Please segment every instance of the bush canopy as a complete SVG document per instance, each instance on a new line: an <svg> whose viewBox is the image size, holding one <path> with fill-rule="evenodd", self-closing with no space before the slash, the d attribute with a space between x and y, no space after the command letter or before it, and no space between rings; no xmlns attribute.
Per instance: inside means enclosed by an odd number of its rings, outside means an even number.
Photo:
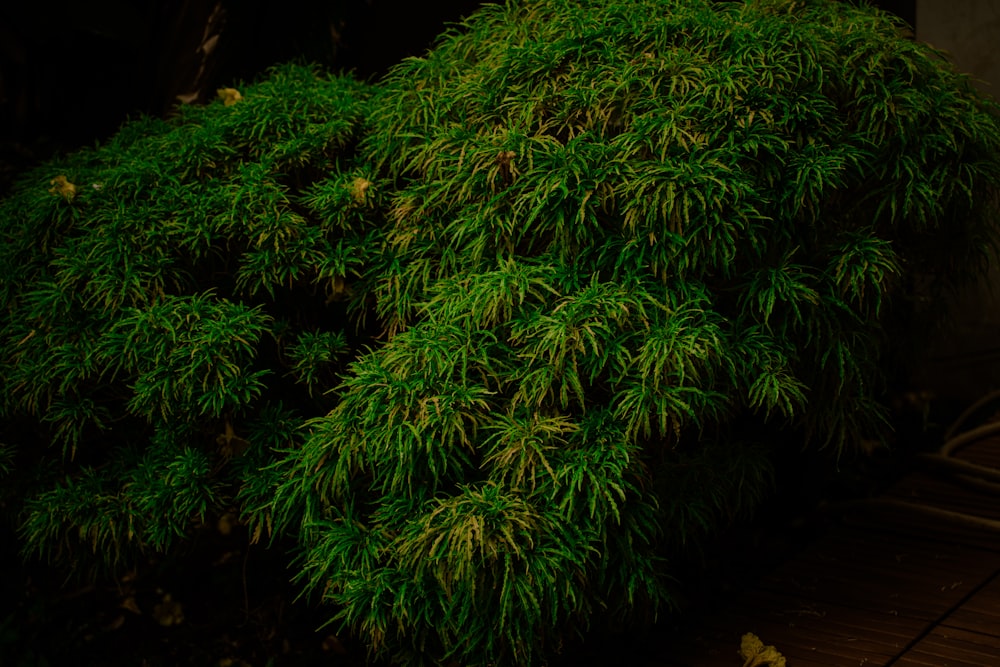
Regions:
<svg viewBox="0 0 1000 667"><path fill-rule="evenodd" d="M771 491L778 433L813 450L844 451L885 435L884 383L893 350L926 305L984 270L995 243L1000 134L997 112L938 52L909 39L888 15L827 0L528 0L484 7L445 33L424 57L405 60L375 85L288 65L206 107L183 107L172 121L137 120L104 146L70 155L26 176L0 211L0 374L8 475L23 492L20 518L24 549L79 566L86 550L105 563L173 547L197 525L235 507L256 539L289 537L298 544L293 577L382 656L407 664L538 665L593 622L637 623L675 606L670 561L753 508Z"/></svg>

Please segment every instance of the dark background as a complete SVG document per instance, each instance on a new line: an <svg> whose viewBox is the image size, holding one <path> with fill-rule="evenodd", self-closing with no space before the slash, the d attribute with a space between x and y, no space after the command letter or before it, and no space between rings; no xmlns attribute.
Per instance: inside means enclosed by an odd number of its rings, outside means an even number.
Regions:
<svg viewBox="0 0 1000 667"><path fill-rule="evenodd" d="M446 23L458 21L483 3L478 0L329 0L325 3L308 0L65 0L32 1L15 0L0 7L0 195L7 191L16 173L55 154L99 141L112 135L126 118L140 114L165 115L180 100L206 102L217 88L251 80L272 64L300 57L373 80L405 56L423 54ZM915 0L883 0L873 3L915 25Z"/></svg>
<svg viewBox="0 0 1000 667"><path fill-rule="evenodd" d="M431 3L408 0L280 0L51 0L44 2L18 0L0 4L0 195L8 189L13 174L56 153L91 144L112 135L126 118L140 114L165 115L180 101L203 102L215 95L216 88L252 80L268 66L297 58L319 63L334 69L351 70L364 79L376 78L405 56L422 54L446 22L456 21L482 4L477 0L435 0Z"/></svg>

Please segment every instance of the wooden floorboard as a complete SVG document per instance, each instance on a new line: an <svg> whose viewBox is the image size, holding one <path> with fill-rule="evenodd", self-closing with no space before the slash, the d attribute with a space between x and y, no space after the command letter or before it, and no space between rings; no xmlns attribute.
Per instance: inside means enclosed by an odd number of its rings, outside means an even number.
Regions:
<svg viewBox="0 0 1000 667"><path fill-rule="evenodd" d="M1000 436L995 436L973 442L958 449L955 453L956 458L993 468L1000 469Z"/></svg>
<svg viewBox="0 0 1000 667"><path fill-rule="evenodd" d="M913 472L886 492L886 497L893 497L953 511L971 513L978 516L990 519L1000 519L1000 503L995 495L990 495L963 489L961 482L922 472Z"/></svg>
<svg viewBox="0 0 1000 667"><path fill-rule="evenodd" d="M1000 577L996 577L962 604L963 605L942 621L942 625L984 634L1000 634Z"/></svg>
<svg viewBox="0 0 1000 667"><path fill-rule="evenodd" d="M1000 519L1000 498L973 491L931 472L915 471L891 488L878 500L835 509L833 526L825 534L706 615L693 627L663 643L666 648L647 662L648 667L738 667L740 638L746 631L756 633L765 644L775 645L792 667L1000 667L1000 530L988 530L965 521L930 515L920 508L935 508L990 519ZM1000 468L1000 436L960 449L956 457Z"/></svg>
<svg viewBox="0 0 1000 667"><path fill-rule="evenodd" d="M792 592L811 601L821 601L892 616L900 616L922 620L933 620L945 613L997 570L996 555L966 545L938 543L930 545L908 536L883 534L854 526L838 528L787 563L762 579L759 585L764 588Z"/></svg>
<svg viewBox="0 0 1000 667"><path fill-rule="evenodd" d="M1000 663L1000 636L971 632L942 625L934 628L931 632L893 664L893 667L994 667Z"/></svg>
<svg viewBox="0 0 1000 667"><path fill-rule="evenodd" d="M846 524L861 527L888 535L915 536L930 547L936 544L959 544L1000 554L1000 532L990 531L974 525L928 515L920 507L927 504L914 499L886 496L870 502L865 502L838 511ZM904 501L905 506L880 505L879 501L886 498L895 502ZM997 499L983 497L982 502L997 503Z"/></svg>
<svg viewBox="0 0 1000 667"><path fill-rule="evenodd" d="M881 614L875 611L853 608L826 602L804 601L798 597L781 595L768 591L751 591L740 597L735 606L714 616L702 628L701 647L712 645L730 647L733 654L724 654L717 663L707 663L696 654L678 654L674 656L674 663L708 666L734 664L733 657L743 634L751 631L768 644L775 644L793 665L816 664L822 665L853 664L875 656L884 661L901 652L913 636L926 629L931 622L919 619Z"/></svg>

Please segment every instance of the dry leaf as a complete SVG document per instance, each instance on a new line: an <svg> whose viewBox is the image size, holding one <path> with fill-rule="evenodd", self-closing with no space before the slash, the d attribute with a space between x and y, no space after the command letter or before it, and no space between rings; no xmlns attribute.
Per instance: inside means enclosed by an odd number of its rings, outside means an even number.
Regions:
<svg viewBox="0 0 1000 667"><path fill-rule="evenodd" d="M235 434L234 427L227 416L224 421L224 432L216 437L216 444L220 447L220 452L226 459L242 454L249 446L249 442Z"/></svg>
<svg viewBox="0 0 1000 667"><path fill-rule="evenodd" d="M355 202L362 204L365 202L366 193L371 184L371 182L363 178L358 177L352 182L351 189L351 195Z"/></svg>
<svg viewBox="0 0 1000 667"><path fill-rule="evenodd" d="M321 647L324 652L331 652L337 655L347 655L348 651L336 635L330 634L325 637L322 641Z"/></svg>
<svg viewBox="0 0 1000 667"><path fill-rule="evenodd" d="M48 191L51 194L61 196L68 201L71 201L75 196L77 192L77 188L74 183L69 182L65 175L59 175L49 181L51 186Z"/></svg>
<svg viewBox="0 0 1000 667"><path fill-rule="evenodd" d="M137 603L134 596L129 596L120 603L120 607L138 615L143 614Z"/></svg>
<svg viewBox="0 0 1000 667"><path fill-rule="evenodd" d="M328 305L334 302L342 302L352 297L353 291L342 276L334 276L330 281L328 286L326 304Z"/></svg>
<svg viewBox="0 0 1000 667"><path fill-rule="evenodd" d="M102 629L106 632L111 632L120 629L124 625L125 621L124 615L119 615Z"/></svg>
<svg viewBox="0 0 1000 667"><path fill-rule="evenodd" d="M217 520L217 528L220 534L227 536L231 534L234 527L240 525L239 517L233 512L226 512Z"/></svg>
<svg viewBox="0 0 1000 667"><path fill-rule="evenodd" d="M172 596L168 593L163 595L162 601L155 606L151 616L162 626L167 627L181 624L185 619L182 606L179 602L172 600Z"/></svg>
<svg viewBox="0 0 1000 667"><path fill-rule="evenodd" d="M217 664L218 667L250 667L250 664L243 660L238 658L232 658L226 657L220 659Z"/></svg>
<svg viewBox="0 0 1000 667"><path fill-rule="evenodd" d="M231 106L242 100L242 97L238 90L231 88L221 88L217 90L218 97L223 101L225 107Z"/></svg>
<svg viewBox="0 0 1000 667"><path fill-rule="evenodd" d="M742 636L739 654L745 661L743 667L786 667L786 660L774 646L765 646L761 640L754 633L747 633Z"/></svg>

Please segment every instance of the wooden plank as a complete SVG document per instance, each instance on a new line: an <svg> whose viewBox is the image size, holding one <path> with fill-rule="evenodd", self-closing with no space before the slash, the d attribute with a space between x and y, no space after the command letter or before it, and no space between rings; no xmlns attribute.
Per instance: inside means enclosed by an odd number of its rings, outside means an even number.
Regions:
<svg viewBox="0 0 1000 667"><path fill-rule="evenodd" d="M795 558L761 579L759 588L792 594L804 599L874 612L887 616L900 616L926 621L939 618L997 570L995 555L959 545L936 544L931 549L917 539L864 532L853 534L840 529L814 543Z"/></svg>
<svg viewBox="0 0 1000 667"><path fill-rule="evenodd" d="M834 508L846 525L892 534L919 538L929 546L945 544L960 544L1000 554L1000 533L990 532L977 527L921 513L918 508L914 509L879 504L877 500L871 503L863 502L846 507Z"/></svg>
<svg viewBox="0 0 1000 667"><path fill-rule="evenodd" d="M747 606L757 618L773 623L775 630L760 628L765 634L757 633L766 643L775 645L793 665L814 661L823 665L841 665L884 662L897 655L913 636L926 628L927 622L912 618L885 616L873 611L842 606L837 604L779 596L765 590L751 591L746 596Z"/></svg>
<svg viewBox="0 0 1000 667"><path fill-rule="evenodd" d="M760 589L749 589L695 623L695 629L677 633L667 654L661 655L657 665L692 664L702 667L731 667L741 636L747 632L754 632L767 644L773 644L788 658L789 664L801 667L855 664L881 664L898 654L913 638L926 631L932 621L880 614L876 611L853 608L805 598L792 594Z"/></svg>
<svg viewBox="0 0 1000 667"><path fill-rule="evenodd" d="M995 468L1000 470L1000 437L995 436L973 442L959 448L955 453L956 458L981 465Z"/></svg>
<svg viewBox="0 0 1000 667"><path fill-rule="evenodd" d="M739 662L737 654L741 634L751 631L786 655L790 667L892 666L897 667L1000 667L1000 533L892 505L860 504L843 514L827 533L683 633L672 635L649 667L731 667ZM1000 502L925 473L913 473L889 490L887 497L1000 520ZM960 451L961 458L1000 467L1000 438L984 447L981 442Z"/></svg>
<svg viewBox="0 0 1000 667"><path fill-rule="evenodd" d="M951 628L959 629L995 636L1000 635L1000 576L996 576L991 582L963 603L961 607L953 612L942 621L941 625Z"/></svg>
<svg viewBox="0 0 1000 667"><path fill-rule="evenodd" d="M994 636L943 626L938 626L894 663L894 667L989 667L1000 664L1000 638Z"/></svg>
<svg viewBox="0 0 1000 667"><path fill-rule="evenodd" d="M956 483L947 478L943 478L930 473L914 472L898 482L885 492L884 496L899 498L957 512L962 512L990 519L1000 520L1000 503L996 503L996 497L962 487L960 482Z"/></svg>
<svg viewBox="0 0 1000 667"><path fill-rule="evenodd" d="M1000 552L1000 531L966 525L947 518L935 517L911 508L893 508L882 506L876 503L862 503L843 515L854 523L881 525L890 530L914 534L931 541L960 542ZM1000 521L1000 506L995 495L975 491L950 474L939 474L929 471L913 471L886 491L882 497ZM1000 470L1000 436L994 436L960 447L955 454L955 458Z"/></svg>
<svg viewBox="0 0 1000 667"><path fill-rule="evenodd" d="M689 619L685 626L675 631L661 646L665 649L660 652L654 664L658 667L679 667L689 665L700 667L729 667L738 662L738 652L742 635L748 632L756 634L767 644L775 643L769 638L787 634L788 620L774 611L797 605L798 601L787 596L773 595L768 598L749 599L745 591L704 610L699 618Z"/></svg>
<svg viewBox="0 0 1000 667"><path fill-rule="evenodd" d="M729 633L717 633L699 629L696 634L679 637L672 633L657 642L657 649L644 663L644 667L732 667L739 664L738 652L740 640L737 636L735 643Z"/></svg>

